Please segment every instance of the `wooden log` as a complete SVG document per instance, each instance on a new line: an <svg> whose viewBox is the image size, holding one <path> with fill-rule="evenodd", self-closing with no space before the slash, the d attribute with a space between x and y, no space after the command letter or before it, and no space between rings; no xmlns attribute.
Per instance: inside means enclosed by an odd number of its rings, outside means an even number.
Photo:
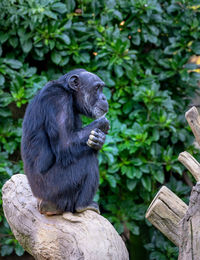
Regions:
<svg viewBox="0 0 200 260"><path fill-rule="evenodd" d="M194 105L192 108L188 110L185 114L186 119L191 128L194 135L198 144L200 145L200 116L196 107Z"/></svg>
<svg viewBox="0 0 200 260"><path fill-rule="evenodd" d="M178 159L190 172L193 176L197 182L200 181L200 163L189 153L185 151L181 153L180 152Z"/></svg>
<svg viewBox="0 0 200 260"><path fill-rule="evenodd" d="M149 207L146 213L146 218L158 229L170 240L176 245L179 246L179 223L184 216L187 210L188 206L177 196L170 190L165 186L163 186L157 194L152 202Z"/></svg>
<svg viewBox="0 0 200 260"><path fill-rule="evenodd" d="M199 208L200 202L200 182L197 182L196 186L193 187L192 192L190 197L190 201L188 209L183 219L180 224L180 236L179 255L179 260L199 260L200 258L200 206Z"/></svg>
<svg viewBox="0 0 200 260"><path fill-rule="evenodd" d="M12 176L4 185L2 191L3 197L3 207L6 218L16 238L26 251L33 255L35 259L40 260L114 260L129 260L128 252L122 239L108 220L95 212L90 210L80 213L73 213L67 212L62 215L56 216L45 216L40 214L37 208L37 200L33 196L26 176L22 174L18 174Z"/></svg>

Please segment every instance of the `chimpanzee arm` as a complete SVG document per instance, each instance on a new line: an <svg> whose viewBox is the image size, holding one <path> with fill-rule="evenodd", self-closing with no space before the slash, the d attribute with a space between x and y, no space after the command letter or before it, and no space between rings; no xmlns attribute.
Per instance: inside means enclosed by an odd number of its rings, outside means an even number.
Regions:
<svg viewBox="0 0 200 260"><path fill-rule="evenodd" d="M90 133L94 128L101 127L101 121L105 120L96 120L89 125L84 128L78 130L73 128L75 119L74 116L72 101L68 95L68 97L60 95L61 96L55 95L57 96L51 96L46 102L45 108L46 112L45 129L49 138L50 143L52 151L55 156L57 162L61 163L65 167L74 162L84 154L85 152L94 154L95 150L88 146L87 143Z"/></svg>

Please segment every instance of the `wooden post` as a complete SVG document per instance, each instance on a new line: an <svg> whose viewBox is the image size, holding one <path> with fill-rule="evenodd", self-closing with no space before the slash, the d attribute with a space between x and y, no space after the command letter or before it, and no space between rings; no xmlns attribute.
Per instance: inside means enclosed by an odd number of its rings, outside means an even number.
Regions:
<svg viewBox="0 0 200 260"><path fill-rule="evenodd" d="M173 242L176 246L179 246L179 239L178 228L179 223L184 216L186 212L188 207L187 206L180 198L169 189L165 186L163 186L157 194L147 210L146 217L151 223Z"/></svg>
<svg viewBox="0 0 200 260"><path fill-rule="evenodd" d="M193 176L197 182L200 181L200 165L198 161L191 155L189 153L185 151L185 152L180 153L178 159L190 172Z"/></svg>
<svg viewBox="0 0 200 260"><path fill-rule="evenodd" d="M187 151L180 153L178 159L191 173L194 177L197 182L196 186L193 187L190 199L189 207L176 196L175 194L165 187L162 187L161 189L155 197L148 209L146 214L146 218L167 237L176 245L179 246L179 260L200 260L200 163L193 157ZM200 116L196 107L192 107L185 115L187 120L198 143L200 146Z"/></svg>
<svg viewBox="0 0 200 260"><path fill-rule="evenodd" d="M186 119L191 128L196 140L199 145L200 145L200 116L196 107L194 106L189 110L185 113L185 115Z"/></svg>
<svg viewBox="0 0 200 260"><path fill-rule="evenodd" d="M179 255L179 260L199 260L200 258L200 182L198 182L193 188L191 193L189 207L184 217L180 223L180 236Z"/></svg>

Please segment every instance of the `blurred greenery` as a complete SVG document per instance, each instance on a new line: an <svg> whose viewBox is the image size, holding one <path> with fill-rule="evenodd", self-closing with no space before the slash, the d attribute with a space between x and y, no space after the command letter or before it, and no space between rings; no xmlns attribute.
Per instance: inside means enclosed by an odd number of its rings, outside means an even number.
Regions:
<svg viewBox="0 0 200 260"><path fill-rule="evenodd" d="M190 190L181 174L186 170L177 160L178 154L186 149L200 159L198 154L192 145L194 138L184 118L184 114L197 87L200 76L192 70L196 68L194 64L186 64L192 55L200 55L200 8L199 1L183 0L76 0L0 0L0 147L0 188L15 173L24 172L20 156L21 124L26 105L39 89L43 87L47 81L57 78L75 68L84 68L99 75L106 82L105 94L108 99L110 108L107 116L112 124L106 143L99 155L100 165L100 188L96 198L99 202L103 215L108 218L126 241L129 249L131 259L173 259L177 259L178 250L145 220L145 211L161 185L166 184L179 196L187 201ZM18 255L23 255L23 250L14 238L4 217L2 207L0 211L0 243L2 256L8 255L14 252Z"/></svg>

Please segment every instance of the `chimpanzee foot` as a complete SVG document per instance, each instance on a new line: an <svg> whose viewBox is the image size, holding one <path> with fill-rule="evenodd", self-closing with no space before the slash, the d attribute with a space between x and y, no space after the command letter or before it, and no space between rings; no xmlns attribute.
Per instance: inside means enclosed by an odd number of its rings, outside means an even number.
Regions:
<svg viewBox="0 0 200 260"><path fill-rule="evenodd" d="M91 210L96 212L96 213L100 214L100 212L99 207L97 203L93 201L92 203L85 207L77 207L75 211L79 213L83 212L87 210Z"/></svg>
<svg viewBox="0 0 200 260"><path fill-rule="evenodd" d="M44 201L40 199L38 199L37 206L40 213L48 216L57 215L59 215L63 213L63 211L62 211L58 209L57 210L57 206L51 202L47 201Z"/></svg>

